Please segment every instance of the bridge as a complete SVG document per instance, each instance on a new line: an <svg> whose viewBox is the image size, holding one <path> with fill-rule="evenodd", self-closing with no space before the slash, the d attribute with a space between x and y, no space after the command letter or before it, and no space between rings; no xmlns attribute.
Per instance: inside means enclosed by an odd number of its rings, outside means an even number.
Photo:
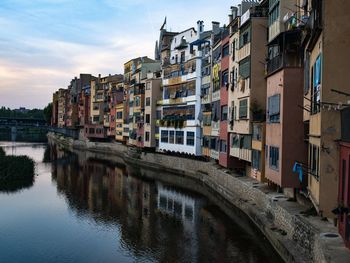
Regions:
<svg viewBox="0 0 350 263"><path fill-rule="evenodd" d="M33 127L44 128L48 129L48 126L45 120L44 119L26 118L6 117L0 117L0 127L5 128L14 128L12 127L19 128Z"/></svg>

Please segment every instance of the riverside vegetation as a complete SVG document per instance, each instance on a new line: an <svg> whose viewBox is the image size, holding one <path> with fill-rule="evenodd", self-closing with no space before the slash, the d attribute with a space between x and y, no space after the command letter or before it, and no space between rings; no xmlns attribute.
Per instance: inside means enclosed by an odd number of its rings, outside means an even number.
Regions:
<svg viewBox="0 0 350 263"><path fill-rule="evenodd" d="M33 185L34 181L35 164L33 160L26 156L7 156L4 150L0 146L0 192L15 192L25 188L29 188Z"/></svg>

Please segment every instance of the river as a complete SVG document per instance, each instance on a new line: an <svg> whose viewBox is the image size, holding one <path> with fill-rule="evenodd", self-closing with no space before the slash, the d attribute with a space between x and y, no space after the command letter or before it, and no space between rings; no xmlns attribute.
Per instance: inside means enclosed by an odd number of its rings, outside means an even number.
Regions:
<svg viewBox="0 0 350 263"><path fill-rule="evenodd" d="M147 174L155 171L147 171L121 163L113 163L90 157L85 154L65 152L55 145L24 143L12 143L0 142L7 154L26 155L34 159L36 163L36 175L34 185L16 192L0 192L0 262L282 262L266 239L259 234L254 227L250 226L248 220L234 214L234 209L225 208L212 198L206 197L199 191L191 189L191 183L178 182L176 186L164 180L149 179ZM168 174L164 174L164 178L175 178ZM162 171L156 173L163 176Z"/></svg>

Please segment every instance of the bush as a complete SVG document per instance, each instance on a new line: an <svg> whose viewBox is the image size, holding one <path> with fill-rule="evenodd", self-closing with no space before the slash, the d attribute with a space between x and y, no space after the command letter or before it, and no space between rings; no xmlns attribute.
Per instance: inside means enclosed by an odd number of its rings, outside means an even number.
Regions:
<svg viewBox="0 0 350 263"><path fill-rule="evenodd" d="M33 160L26 156L6 156L4 151L0 146L0 191L4 191L8 192L15 191L32 186L34 182L35 164Z"/></svg>

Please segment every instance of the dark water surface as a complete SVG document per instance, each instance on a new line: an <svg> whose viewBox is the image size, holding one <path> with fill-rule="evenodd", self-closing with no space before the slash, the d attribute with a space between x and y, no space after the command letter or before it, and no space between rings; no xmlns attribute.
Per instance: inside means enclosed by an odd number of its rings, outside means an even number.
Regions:
<svg viewBox="0 0 350 263"><path fill-rule="evenodd" d="M53 145L17 143L0 143L8 154L28 155L36 161L36 176L34 186L15 193L0 192L0 262L281 262L267 241L246 225L225 215L214 202L197 193L172 186L167 183L146 179L137 168L121 164L107 162L77 154L63 152ZM163 171L157 171L159 176Z"/></svg>

